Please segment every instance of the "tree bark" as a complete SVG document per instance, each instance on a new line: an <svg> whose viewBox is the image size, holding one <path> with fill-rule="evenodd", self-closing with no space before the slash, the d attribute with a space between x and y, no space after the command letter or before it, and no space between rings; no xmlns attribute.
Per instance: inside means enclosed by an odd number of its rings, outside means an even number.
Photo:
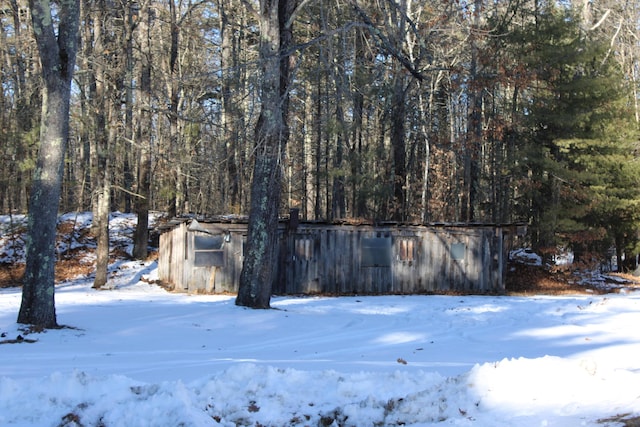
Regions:
<svg viewBox="0 0 640 427"><path fill-rule="evenodd" d="M471 52L469 99L469 113L467 135L467 145L465 150L464 161L465 201L462 207L462 220L469 222L477 221L477 207L479 195L480 161L482 138L482 132L483 88L480 82L479 69L480 61L477 34L472 34L470 48ZM474 16L471 31L476 33L480 28L482 5L482 0L474 0Z"/></svg>
<svg viewBox="0 0 640 427"><path fill-rule="evenodd" d="M272 286L278 251L278 213L281 195L282 161L288 137L287 117L288 107L289 69L290 69L288 49L292 42L291 24L289 20L295 9L295 0L261 0L259 14L260 38L259 55L262 69L261 96L262 101L260 114L256 128L256 154L251 192L250 210L246 248L236 304L253 308L269 308Z"/></svg>
<svg viewBox="0 0 640 427"><path fill-rule="evenodd" d="M333 140L335 137L335 152L332 164L334 171L332 186L331 203L331 219L346 218L346 212L345 175L343 171L344 151L344 146L349 146L347 127L343 105L345 89L344 73L344 49L340 49L337 53L336 48L329 38L329 45L327 54L330 73L335 87L335 115L336 127L335 136L331 135ZM327 31L326 23L323 23L323 31Z"/></svg>
<svg viewBox="0 0 640 427"><path fill-rule="evenodd" d="M396 79L393 85L392 101L391 132L391 142L393 153L393 201L392 212L393 220L398 221L403 221L406 217L406 181L407 177L406 162L406 132L405 128L406 112L405 96L406 94L404 78L396 76Z"/></svg>
<svg viewBox="0 0 640 427"><path fill-rule="evenodd" d="M50 2L46 0L31 0L29 4L42 67L42 75L44 83L40 145L35 173L30 196L28 241L26 257L26 267L23 282L22 300L17 322L49 328L57 326L54 296L55 248L57 213L60 197L66 147L69 131L70 88L78 46L79 0L61 0L58 4L58 23L57 36L54 28Z"/></svg>
<svg viewBox="0 0 640 427"><path fill-rule="evenodd" d="M114 88L108 85L109 75L107 68L107 61L101 53L108 49L108 35L105 26L107 19L107 10L105 2L99 2L100 10L93 22L95 51L102 60L97 61L93 68L95 81L94 85L95 91L95 110L93 116L95 148L93 155L96 167L94 175L95 182L94 191L94 198L92 232L96 238L96 267L93 288L99 289L106 285L107 279L109 256L109 215L111 202L110 197L111 185L109 169L109 160L112 138L109 134L109 129L113 128L112 102L109 94Z"/></svg>
<svg viewBox="0 0 640 427"><path fill-rule="evenodd" d="M138 96L139 102L139 117L136 129L136 140L140 147L139 153L138 176L137 180L138 194L134 204L137 217L137 222L134 234L134 246L132 254L133 258L142 260L147 258L148 254L149 227L149 213L151 193L151 130L152 126L151 113L151 54L151 33L152 17L149 6L147 4L141 12L140 24L142 59Z"/></svg>
<svg viewBox="0 0 640 427"><path fill-rule="evenodd" d="M234 12L230 0L220 1L220 25L219 29L221 41L220 51L221 69L221 89L222 105L220 122L224 133L223 157L226 162L225 175L222 180L222 196L226 206L230 207L231 212L237 213L242 211L241 187L241 171L239 167L239 134L240 130L239 125L241 117L241 84L239 80L239 61L234 40L235 36L233 31L231 16Z"/></svg>
<svg viewBox="0 0 640 427"><path fill-rule="evenodd" d="M96 269L93 287L95 289L100 289L106 285L108 278L109 248L109 222L110 200L110 193L111 189L106 171L102 179L101 187L98 191L97 200L97 215L94 219L97 237L96 240L97 245L96 252Z"/></svg>

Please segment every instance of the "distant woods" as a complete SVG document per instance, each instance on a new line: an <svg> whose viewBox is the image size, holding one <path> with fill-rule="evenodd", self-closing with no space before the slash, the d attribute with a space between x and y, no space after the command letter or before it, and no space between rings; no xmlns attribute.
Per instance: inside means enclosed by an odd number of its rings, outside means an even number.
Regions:
<svg viewBox="0 0 640 427"><path fill-rule="evenodd" d="M357 218L411 222L524 222L530 225L532 243L542 248L566 241L585 251L600 250L614 241L629 248L635 243L640 199L638 161L638 90L640 5L636 2L600 1L556 1L304 0L293 16L293 46L279 54L289 56L286 132L289 136L281 162L280 214L297 207L301 218L327 220ZM174 1L82 0L80 41L72 90L70 132L59 210L95 210L106 202L111 210L140 212L142 219L149 208L178 214L248 214L258 124L263 98L259 24L253 0ZM0 212L26 212L36 162L43 90L36 43L26 0L0 0L0 159Z"/></svg>

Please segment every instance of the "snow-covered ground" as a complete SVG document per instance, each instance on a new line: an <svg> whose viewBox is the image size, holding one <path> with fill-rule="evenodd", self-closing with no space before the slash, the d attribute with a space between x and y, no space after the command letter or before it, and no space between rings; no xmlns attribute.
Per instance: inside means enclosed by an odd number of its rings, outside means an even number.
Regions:
<svg viewBox="0 0 640 427"><path fill-rule="evenodd" d="M600 296L525 297L491 296L402 296L315 298L273 297L273 310L250 310L235 306L233 296L199 296L169 293L155 285L156 262L119 261L110 275L112 291L91 290L91 278L80 278L61 284L56 290L57 321L67 328L32 333L15 323L21 296L19 288L0 289L0 408L0 426L479 426L622 426L622 420L640 416L640 291Z"/></svg>

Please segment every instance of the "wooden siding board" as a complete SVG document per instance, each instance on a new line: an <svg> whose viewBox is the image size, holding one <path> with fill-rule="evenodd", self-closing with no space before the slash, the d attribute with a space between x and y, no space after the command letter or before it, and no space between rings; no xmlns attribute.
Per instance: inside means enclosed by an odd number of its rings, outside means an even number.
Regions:
<svg viewBox="0 0 640 427"><path fill-rule="evenodd" d="M274 294L311 294L315 293L350 294L420 293L455 290L480 293L504 290L505 262L509 244L509 234L496 227L463 227L335 225L301 223L295 230L281 226L281 242ZM246 238L246 224L216 224L198 223L214 234L224 233L229 236L223 245L223 265L216 267L194 267L193 262L193 237L198 231L187 231L188 222L184 221L160 236L159 275L160 279L173 285L177 289L184 289L190 292L205 292L210 293L237 292L242 263L243 242ZM390 240L390 265L363 265L362 240L378 237ZM408 260L400 259L400 243L409 238L413 243L412 257ZM296 239L302 239L310 256L295 257ZM452 244L465 244L464 259L453 259Z"/></svg>
<svg viewBox="0 0 640 427"><path fill-rule="evenodd" d="M323 292L332 294L337 292L335 287L337 283L334 276L333 264L335 264L334 251L330 251L331 244L330 240L331 234L328 230L320 229L315 232L319 234L320 258L319 262L321 263L320 275L319 279L322 287Z"/></svg>
<svg viewBox="0 0 640 427"><path fill-rule="evenodd" d="M349 233L345 233L332 230L327 242L330 246L326 249L331 251L330 247L335 248L333 252L333 269L334 281L332 281L334 293L339 293L339 289L344 288L351 282L349 278L352 276L354 268L354 264L345 261L346 256L351 249L350 246L350 237ZM345 267L340 269L341 264Z"/></svg>

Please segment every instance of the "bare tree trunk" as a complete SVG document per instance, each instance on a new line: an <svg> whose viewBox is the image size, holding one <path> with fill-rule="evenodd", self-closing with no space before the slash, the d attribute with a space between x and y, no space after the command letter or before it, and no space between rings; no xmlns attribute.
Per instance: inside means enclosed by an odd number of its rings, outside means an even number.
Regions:
<svg viewBox="0 0 640 427"><path fill-rule="evenodd" d="M419 107L421 122L421 130L423 134L424 142L424 158L423 176L421 200L422 204L422 212L421 219L423 223L427 223L431 217L430 207L429 202L431 193L429 180L430 176L431 158L431 145L429 131L427 124L433 119L435 93L439 88L443 74L441 70L432 76L427 103L427 111L425 111L422 91L419 96Z"/></svg>
<svg viewBox="0 0 640 427"><path fill-rule="evenodd" d="M110 201L109 150L109 137L107 129L107 115L111 109L111 104L109 100L107 85L108 74L106 69L107 63L102 53L107 49L106 44L107 36L105 26L107 11L105 2L99 2L93 21L94 52L97 56L93 66L92 100L93 104L93 145L92 156L95 167L93 174L93 181L92 208L93 214L92 233L96 238L96 264L93 288L98 289L106 285L109 256L109 221Z"/></svg>
<svg viewBox="0 0 640 427"><path fill-rule="evenodd" d="M335 134L335 154L333 160L334 175L333 176L331 200L331 218L346 218L346 210L345 175L343 171L344 151L344 146L349 144L348 139L348 134L343 105L344 99L344 88L345 84L344 79L344 51L341 49L338 53L338 59L335 58L335 46L330 42L328 51L329 63L333 82L335 86L335 119L337 126Z"/></svg>
<svg viewBox="0 0 640 427"><path fill-rule="evenodd" d="M469 101L469 114L467 136L468 139L464 157L464 173L466 202L462 205L462 219L468 222L472 222L478 219L476 209L478 202L480 171L480 161L482 137L482 129L483 89L479 83L479 72L478 68L480 63L479 50L476 40L479 34L472 34L471 41L471 52ZM479 31L480 22L482 10L482 0L474 0L474 19L471 31L475 33Z"/></svg>
<svg viewBox="0 0 640 427"><path fill-rule="evenodd" d="M393 154L393 205L391 209L394 221L403 221L406 217L406 176L407 172L406 167L406 132L405 128L406 112L405 96L406 92L404 78L397 76L393 85L392 102L391 129L391 142ZM401 70L398 70L398 74L401 74Z"/></svg>
<svg viewBox="0 0 640 427"><path fill-rule="evenodd" d="M137 217L137 222L134 234L134 247L132 253L133 259L144 259L148 256L149 220L151 177L151 129L152 125L151 116L151 33L152 17L150 9L148 5L141 11L140 26L140 38L142 54L142 62L138 97L139 109L138 125L136 129L136 140L139 145L138 184L138 195L134 204Z"/></svg>
<svg viewBox="0 0 640 427"><path fill-rule="evenodd" d="M110 102L105 99L105 108L110 109L109 118L109 123L106 128L99 128L98 130L100 139L98 157L99 177L100 182L97 190L97 215L94 219L95 232L97 237L96 258L96 271L93 286L97 290L107 285L110 244L109 237L109 218L111 203L111 180L109 155L110 147L115 146L115 135L116 131L114 123L114 109Z"/></svg>
<svg viewBox="0 0 640 427"><path fill-rule="evenodd" d="M95 232L97 236L96 261L96 269L93 287L95 289L100 289L106 285L108 278L109 248L109 224L110 202L110 186L108 172L102 176L101 188L97 190L97 217L94 216Z"/></svg>
<svg viewBox="0 0 640 427"><path fill-rule="evenodd" d="M260 39L259 53L262 70L261 94L262 106L256 129L256 155L251 192L250 212L248 228L247 243L236 304L253 308L269 308L278 251L278 213L281 195L282 162L288 137L287 121L289 77L290 64L287 51L292 41L291 24L290 19L295 9L295 0L261 0L259 13Z"/></svg>
<svg viewBox="0 0 640 427"><path fill-rule="evenodd" d="M168 87L170 104L168 113L170 142L170 152L175 163L172 170L173 186L173 192L169 208L169 216L179 215L189 210L188 190L189 182L187 178L188 168L183 169L184 153L189 153L189 148L184 146L188 143L188 139L182 137L182 124L179 117L183 100L180 66L180 57L181 25L188 12L181 16L179 8L182 2L176 4L175 0L169 0L170 22L171 27L170 34L169 72L170 72Z"/></svg>
<svg viewBox="0 0 640 427"><path fill-rule="evenodd" d="M352 213L354 217L361 217L365 215L366 207L366 200L361 188L362 174L362 158L364 134L363 127L364 121L363 117L364 111L364 96L361 90L356 90L353 94L353 111L350 161L351 169L351 181ZM355 81L358 86L364 85L367 78L364 71L366 54L365 43L365 33L358 29L356 29L354 52L352 60L355 68L354 73Z"/></svg>
<svg viewBox="0 0 640 427"><path fill-rule="evenodd" d="M314 164L315 168L314 181L314 219L318 219L322 218L322 207L321 174L322 162L323 156L322 149L323 131L326 126L323 126L322 91L323 84L322 77L319 72L316 80L317 94L317 98L315 99L314 118L315 135L314 144L315 148L314 153Z"/></svg>
<svg viewBox="0 0 640 427"><path fill-rule="evenodd" d="M125 112L124 135L125 144L130 145L134 134L133 114L134 108L134 66L135 62L134 53L134 33L139 21L139 4L132 2L127 2L123 4L123 14L125 53L124 89L125 93ZM132 188L134 181L132 168L134 159L134 149L125 149L123 153L123 184L125 191L123 191L124 205L124 212L131 213L132 203Z"/></svg>
<svg viewBox="0 0 640 427"><path fill-rule="evenodd" d="M54 27L50 2L46 0L31 0L30 7L35 35L40 55L44 85L40 146L30 200L28 241L26 257L26 268L23 281L22 300L17 322L37 325L48 328L57 326L54 297L55 248L57 213L60 197L66 146L69 133L70 88L78 46L79 0L61 0L58 4L57 16L59 20L57 32Z"/></svg>
<svg viewBox="0 0 640 427"><path fill-rule="evenodd" d="M222 187L224 205L230 207L232 212L237 213L241 212L242 203L241 196L241 171L239 167L239 139L241 112L241 97L238 66L237 50L234 45L235 33L232 29L231 20L233 11L230 0L220 1L220 20L221 50L220 54L221 66L221 85L222 97L221 124L224 134L224 148L223 157L226 163L225 175L222 180Z"/></svg>

